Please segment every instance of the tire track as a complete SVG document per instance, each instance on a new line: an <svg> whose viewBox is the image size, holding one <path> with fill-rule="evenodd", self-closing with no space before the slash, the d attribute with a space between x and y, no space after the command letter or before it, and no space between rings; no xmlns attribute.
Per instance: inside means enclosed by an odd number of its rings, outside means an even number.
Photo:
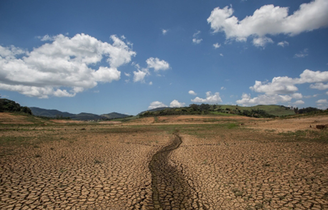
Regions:
<svg viewBox="0 0 328 210"><path fill-rule="evenodd" d="M187 181L184 177L182 171L168 163L170 153L181 145L182 141L180 136L176 133L173 135L175 136L171 144L163 148L154 154L149 164L149 168L151 172L152 176L152 203L148 206L152 209L182 209L203 208L206 207L199 202L199 198L197 193L190 186Z"/></svg>

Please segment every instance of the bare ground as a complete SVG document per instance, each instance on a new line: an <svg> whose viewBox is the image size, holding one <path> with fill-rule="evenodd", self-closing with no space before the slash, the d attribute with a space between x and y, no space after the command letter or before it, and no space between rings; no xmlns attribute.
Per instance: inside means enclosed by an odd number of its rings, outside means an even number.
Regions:
<svg viewBox="0 0 328 210"><path fill-rule="evenodd" d="M328 124L328 117L321 117L281 120L255 119L240 117L224 117L172 116L174 117L144 118L131 123L113 124L67 124L63 122L36 126L24 125L24 118L15 118L17 122L22 122L20 126L0 125L0 209L215 209L328 209L328 155L327 130L314 130L315 124ZM175 133L181 138L181 144L174 144ZM0 115L3 121L15 121Z"/></svg>

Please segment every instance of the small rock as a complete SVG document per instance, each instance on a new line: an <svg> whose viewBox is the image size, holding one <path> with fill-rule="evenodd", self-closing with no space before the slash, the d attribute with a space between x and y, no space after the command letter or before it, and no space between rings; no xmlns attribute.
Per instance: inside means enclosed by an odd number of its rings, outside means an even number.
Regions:
<svg viewBox="0 0 328 210"><path fill-rule="evenodd" d="M316 128L319 129L324 129L328 127L325 125L316 125Z"/></svg>

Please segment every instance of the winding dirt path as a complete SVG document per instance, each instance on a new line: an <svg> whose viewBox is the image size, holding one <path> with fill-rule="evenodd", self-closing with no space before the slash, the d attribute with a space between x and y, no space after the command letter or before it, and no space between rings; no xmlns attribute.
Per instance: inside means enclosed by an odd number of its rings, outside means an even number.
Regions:
<svg viewBox="0 0 328 210"><path fill-rule="evenodd" d="M149 164L149 168L151 172L152 176L152 189L153 193L152 197L153 203L151 204L152 208L156 209L182 209L195 207L200 208L205 206L198 202L198 196L194 189L189 185L183 174L183 168L179 168L170 164L169 159L171 152L178 148L182 142L181 138L178 134L174 134L175 136L171 144L163 148L153 155L152 159Z"/></svg>

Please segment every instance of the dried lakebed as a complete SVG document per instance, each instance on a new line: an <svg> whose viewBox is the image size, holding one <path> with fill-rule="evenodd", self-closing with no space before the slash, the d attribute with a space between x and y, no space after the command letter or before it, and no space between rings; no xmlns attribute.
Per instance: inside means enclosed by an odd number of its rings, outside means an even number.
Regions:
<svg viewBox="0 0 328 210"><path fill-rule="evenodd" d="M194 189L190 186L186 180L183 175L183 171L177 167L169 164L169 157L172 151L176 149L180 146L182 142L181 138L178 134L174 134L175 136L171 144L163 148L153 155L152 159L149 164L149 168L151 172L152 176L152 189L153 193L152 198L152 208L156 209L180 209L196 207L198 210L202 207L206 209L198 200L198 196Z"/></svg>
<svg viewBox="0 0 328 210"><path fill-rule="evenodd" d="M14 127L6 126L0 127L0 209L111 209L115 210L134 209L230 209L245 210L268 209L328 209L328 147L326 131L311 131L279 134L270 130L266 131L227 126L213 123L214 124L180 125L153 125L143 126L121 125L117 126L101 125L55 125L34 127L28 126Z"/></svg>

